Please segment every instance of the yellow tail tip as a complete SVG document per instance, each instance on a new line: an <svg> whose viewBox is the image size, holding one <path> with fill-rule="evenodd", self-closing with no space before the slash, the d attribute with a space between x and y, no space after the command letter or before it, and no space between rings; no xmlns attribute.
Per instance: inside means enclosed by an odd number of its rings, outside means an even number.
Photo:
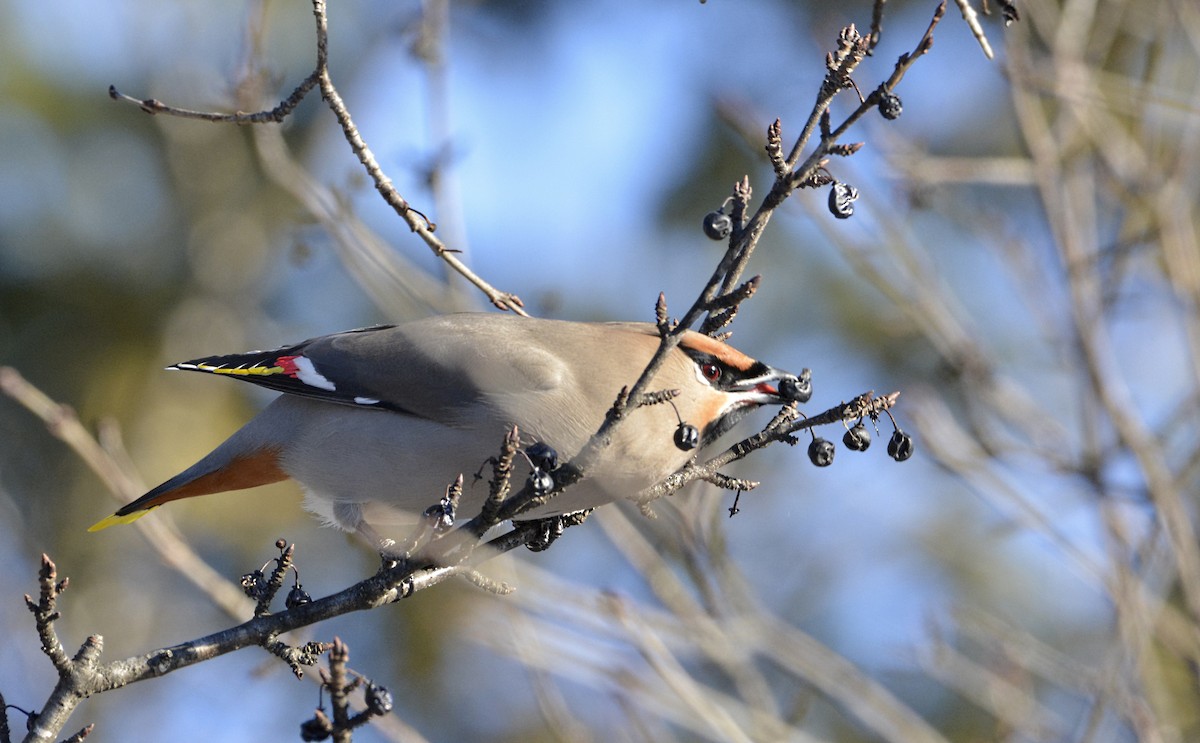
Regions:
<svg viewBox="0 0 1200 743"><path fill-rule="evenodd" d="M140 518L148 513L151 509L146 509L123 515L114 514L107 517L89 527L87 532L96 532L118 524L128 524Z"/></svg>

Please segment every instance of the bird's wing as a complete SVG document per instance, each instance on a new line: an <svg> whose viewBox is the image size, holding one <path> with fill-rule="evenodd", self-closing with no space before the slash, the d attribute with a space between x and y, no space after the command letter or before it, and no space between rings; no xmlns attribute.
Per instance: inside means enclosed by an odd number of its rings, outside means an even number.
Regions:
<svg viewBox="0 0 1200 743"><path fill-rule="evenodd" d="M233 377L285 393L361 407L385 409L442 421L454 420L456 412L470 407L484 397L506 392L554 391L564 381L564 362L540 344L531 344L529 332L522 323L539 322L496 315L451 315L398 325L382 325L318 337L277 349L195 359L168 367Z"/></svg>

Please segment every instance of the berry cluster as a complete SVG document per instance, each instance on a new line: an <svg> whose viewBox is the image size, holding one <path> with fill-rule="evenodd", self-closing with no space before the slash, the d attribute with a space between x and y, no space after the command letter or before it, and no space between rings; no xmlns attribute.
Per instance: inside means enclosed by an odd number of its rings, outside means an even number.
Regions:
<svg viewBox="0 0 1200 743"><path fill-rule="evenodd" d="M385 715L391 712L394 706L393 695L384 687L367 680L364 692L365 711L350 718L347 723L345 732L366 722L372 717ZM303 722L300 727L300 737L302 741L311 742L328 740L335 732L334 723L325 712L322 705L315 710L314 716ZM359 685L363 680L360 675L352 682L351 687Z"/></svg>
<svg viewBox="0 0 1200 743"><path fill-rule="evenodd" d="M300 582L298 570L291 560L291 548L287 547L286 541L281 539L276 542L276 546L281 552L280 557L273 559L276 564L269 577L265 571L271 561L266 562L262 567L241 576L240 584L244 593L250 598L260 603L264 611L283 584L283 578L289 570L293 573L293 586L285 598L285 607L290 610L312 602L312 598L303 588Z"/></svg>
<svg viewBox="0 0 1200 743"><path fill-rule="evenodd" d="M887 445L887 454L897 462L905 461L911 457L914 451L914 443L911 435L897 427L893 432ZM872 439L870 432L862 419L853 426L849 426L842 438L843 443L846 448L853 451L866 451L870 446ZM808 449L808 455L814 466L825 467L832 463L835 452L834 442L814 435Z"/></svg>

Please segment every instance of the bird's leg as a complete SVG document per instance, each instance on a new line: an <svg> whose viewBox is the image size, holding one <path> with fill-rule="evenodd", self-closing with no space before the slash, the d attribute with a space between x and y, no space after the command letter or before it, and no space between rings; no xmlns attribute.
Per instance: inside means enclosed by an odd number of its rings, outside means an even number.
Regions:
<svg viewBox="0 0 1200 743"><path fill-rule="evenodd" d="M403 559L404 555L398 554L392 550L396 543L393 539L383 537L363 518L362 504L349 502L340 502L333 505L333 516L338 526L347 531L355 533L373 549L378 551L385 566L389 566L398 562Z"/></svg>
<svg viewBox="0 0 1200 743"><path fill-rule="evenodd" d="M396 545L395 540L383 537L372 527L364 521L356 532L358 534L378 551L384 567L391 568L407 557L405 555L393 549Z"/></svg>

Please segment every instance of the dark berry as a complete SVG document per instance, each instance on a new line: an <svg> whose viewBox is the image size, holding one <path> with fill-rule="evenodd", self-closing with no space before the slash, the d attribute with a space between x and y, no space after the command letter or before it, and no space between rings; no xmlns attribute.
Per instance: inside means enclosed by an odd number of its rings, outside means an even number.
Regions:
<svg viewBox="0 0 1200 743"><path fill-rule="evenodd" d="M892 435L888 443L887 448L888 455L896 461L900 462L908 460L912 455L914 451L914 444L911 435L898 429Z"/></svg>
<svg viewBox="0 0 1200 743"><path fill-rule="evenodd" d="M531 471L527 483L528 487L537 495L544 495L552 491L555 485L553 476L549 473L539 469L535 469Z"/></svg>
<svg viewBox="0 0 1200 743"><path fill-rule="evenodd" d="M811 461L815 466L822 467L828 466L832 463L835 452L835 447L832 442L823 438L817 437L810 444L808 448L808 455Z"/></svg>
<svg viewBox="0 0 1200 743"><path fill-rule="evenodd" d="M787 377L780 381L779 392L784 399L801 403L808 402L812 397L811 371L807 368L802 370L798 377Z"/></svg>
<svg viewBox="0 0 1200 743"><path fill-rule="evenodd" d="M854 212L853 202L859 198L858 189L848 184L840 182L834 182L830 189L828 205L830 212L839 219L848 219Z"/></svg>
<svg viewBox="0 0 1200 743"><path fill-rule="evenodd" d="M543 518L535 522L538 530L537 534L525 543L525 547L533 552L542 552L549 548L565 532L566 524L562 516Z"/></svg>
<svg viewBox="0 0 1200 743"><path fill-rule="evenodd" d="M855 451L863 451L867 450L871 443L871 437L868 429L861 421L859 423L847 430L843 437L843 443L849 449Z"/></svg>
<svg viewBox="0 0 1200 743"><path fill-rule="evenodd" d="M524 450L529 458L534 468L549 472L556 470L558 466L558 456L556 450L547 444L539 441L532 444Z"/></svg>
<svg viewBox="0 0 1200 743"><path fill-rule="evenodd" d="M427 508L424 512L424 517L436 533L442 533L452 528L456 517L454 505L448 497L444 497L437 503Z"/></svg>
<svg viewBox="0 0 1200 743"><path fill-rule="evenodd" d="M285 605L288 610L292 609L302 605L312 603L312 598L298 583L288 594L285 600Z"/></svg>
<svg viewBox="0 0 1200 743"><path fill-rule="evenodd" d="M394 705L391 693L384 687L372 683L368 685L365 693L365 697L368 709L375 715L380 716L387 714L392 711Z"/></svg>
<svg viewBox="0 0 1200 743"><path fill-rule="evenodd" d="M879 112L885 119L894 120L898 118L902 112L902 103L900 98L893 93L885 93L880 98L878 105Z"/></svg>
<svg viewBox="0 0 1200 743"><path fill-rule="evenodd" d="M703 229L706 236L713 240L723 240L729 237L732 231L733 226L732 219L721 211L717 210L706 214L703 221Z"/></svg>
<svg viewBox="0 0 1200 743"><path fill-rule="evenodd" d="M330 737L332 733L332 724L326 715L318 710L317 714L314 717L304 721L301 725L300 733L302 741L323 741Z"/></svg>
<svg viewBox="0 0 1200 743"><path fill-rule="evenodd" d="M260 595L266 584L265 575L261 570L256 570L241 576L240 583L244 592L248 597L257 599Z"/></svg>
<svg viewBox="0 0 1200 743"><path fill-rule="evenodd" d="M681 422L678 426L674 434L674 443L680 450L687 451L695 449L699 444L699 432L697 428L690 424Z"/></svg>

